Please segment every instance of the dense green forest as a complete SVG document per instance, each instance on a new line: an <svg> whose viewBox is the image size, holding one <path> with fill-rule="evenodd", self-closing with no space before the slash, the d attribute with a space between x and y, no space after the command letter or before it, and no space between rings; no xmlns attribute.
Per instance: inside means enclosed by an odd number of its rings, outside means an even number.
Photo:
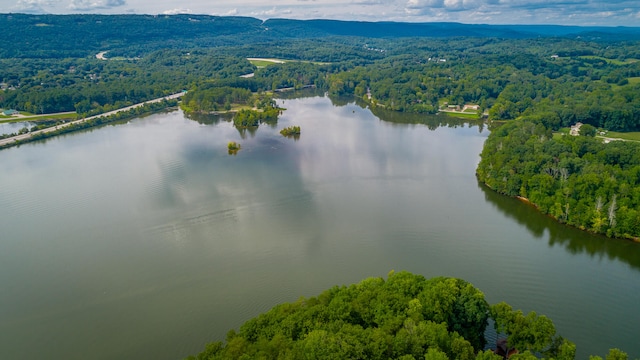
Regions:
<svg viewBox="0 0 640 360"><path fill-rule="evenodd" d="M617 141L606 143L594 136L594 129L582 129L582 136L553 136L551 129L546 126L544 117L526 117L521 120L508 123L494 129L485 143L477 173L480 180L497 191L512 196L520 196L528 199L542 212L550 215L562 222L597 233L618 237L636 238L640 236L640 153L640 143ZM592 136L584 135L586 131Z"/></svg>
<svg viewBox="0 0 640 360"><path fill-rule="evenodd" d="M350 71L336 73L330 77L329 92L338 95L353 95L370 98L370 102L392 110L431 113L435 113L445 104L462 106L466 104L478 104L480 113L487 111L488 118L496 120L510 120L524 115L546 113L556 128L579 122L618 131L640 131L640 64L637 60L638 44L619 44L615 52L610 45L553 39L516 40L459 39L445 43L435 40L429 43L406 41L407 46L415 45L403 55L393 56L370 65L357 67ZM612 61L603 56L622 57L625 61ZM430 52L426 48L427 44L434 47ZM564 49L574 49L570 54Z"/></svg>
<svg viewBox="0 0 640 360"><path fill-rule="evenodd" d="M191 109L207 111L223 108L236 100L213 95L211 87L233 87L254 92L312 85L336 95L356 95L379 107L403 112L434 113L444 106L478 105L478 114L486 113L492 119L513 119L523 115L544 112L553 115L554 126L567 126L577 121L612 130L633 131L640 129L640 61L640 28L591 28L551 26L490 26L486 25L375 23L329 21L260 20L248 18L185 15L167 16L40 15L0 14L0 25L6 31L0 42L6 42L0 49L0 107L37 114L70 111L83 115L95 114L187 89L209 91L210 95L194 94L189 100ZM258 69L245 59L254 56L295 60ZM254 77L246 79L238 76L256 72ZM95 58L100 52L104 59Z"/></svg>
<svg viewBox="0 0 640 360"><path fill-rule="evenodd" d="M161 49L207 48L233 46L244 46L291 39L325 39L329 37L382 38L410 38L419 37L440 38L463 37L512 39L546 37L580 38L588 40L615 41L640 40L639 28L585 27L572 26L534 25L477 25L454 23L409 23L318 20L305 20L271 19L264 21L255 18L241 17L227 17L187 14L173 15L94 15L90 14L56 15L0 14L0 26L3 30L3 35L0 39L0 58L62 58L91 56L100 51L111 50L114 54L128 57L139 56Z"/></svg>
<svg viewBox="0 0 640 360"><path fill-rule="evenodd" d="M372 277L352 286L333 287L317 296L279 305L242 325L238 331L228 331L226 342L215 342L208 344L202 353L188 358L189 360L224 359L425 359L433 360L439 359L503 359L490 349L496 349L496 343L486 345L485 332L488 327L500 338L507 339L507 349L518 353L510 359L574 359L576 348L574 344L558 335L551 320L534 312L526 314L504 303L489 305L482 292L464 280L441 277L429 279L406 272L391 272L387 280ZM611 349L607 360L627 359L627 354L617 349Z"/></svg>
<svg viewBox="0 0 640 360"><path fill-rule="evenodd" d="M209 50L182 51L174 50L158 50L141 59L126 61L105 61L94 58L41 59L0 59L0 78L7 89L0 93L0 107L16 109L36 114L75 111L79 114L91 115L108 111L177 92L188 87L192 83L203 78L217 77L215 78L235 77L253 71L253 66L245 59L217 55Z"/></svg>

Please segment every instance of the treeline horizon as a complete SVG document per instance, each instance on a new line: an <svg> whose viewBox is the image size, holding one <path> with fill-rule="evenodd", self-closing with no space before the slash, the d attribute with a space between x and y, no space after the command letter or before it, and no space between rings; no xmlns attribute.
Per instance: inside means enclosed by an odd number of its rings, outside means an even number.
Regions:
<svg viewBox="0 0 640 360"><path fill-rule="evenodd" d="M3 35L0 39L0 58L16 57L60 58L69 56L76 57L89 56L91 52L120 50L145 49L234 46L261 43L267 41L290 39L305 39L334 37L377 38L445 38L463 37L517 39L548 37L583 39L587 41L631 41L640 40L640 27L571 26L555 25L496 25L447 22L443 23L373 22L317 19L312 20L274 19L263 20L249 17L186 14L166 15L118 15L72 14L64 15L7 13L0 15L0 26L3 30Z"/></svg>

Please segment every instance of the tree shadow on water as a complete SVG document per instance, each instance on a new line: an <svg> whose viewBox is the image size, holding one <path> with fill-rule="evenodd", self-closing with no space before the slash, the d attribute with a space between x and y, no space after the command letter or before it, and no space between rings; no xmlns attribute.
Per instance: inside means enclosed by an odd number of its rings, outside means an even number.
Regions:
<svg viewBox="0 0 640 360"><path fill-rule="evenodd" d="M491 204L508 218L515 220L518 224L523 225L534 237L541 239L548 233L548 245L552 247L557 245L564 247L570 254L587 254L592 257L605 258L622 261L640 272L640 244L624 239L614 239L599 235L592 234L561 223L550 217L541 213L532 205L511 197L497 193L483 184L478 182L478 186L485 195L485 200Z"/></svg>

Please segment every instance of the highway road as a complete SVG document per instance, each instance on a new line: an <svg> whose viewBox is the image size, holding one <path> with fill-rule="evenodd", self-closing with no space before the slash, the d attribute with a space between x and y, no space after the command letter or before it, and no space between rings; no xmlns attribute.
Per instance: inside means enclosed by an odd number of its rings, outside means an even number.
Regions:
<svg viewBox="0 0 640 360"><path fill-rule="evenodd" d="M168 100L180 98L185 92L178 93L159 98L136 104L123 108L111 111L97 115L85 118L60 125L16 136L0 140L0 148L8 144L30 138L32 135L40 133L46 133L75 124L79 123L96 118L109 116L117 113L140 107L146 104L160 102L164 100Z"/></svg>

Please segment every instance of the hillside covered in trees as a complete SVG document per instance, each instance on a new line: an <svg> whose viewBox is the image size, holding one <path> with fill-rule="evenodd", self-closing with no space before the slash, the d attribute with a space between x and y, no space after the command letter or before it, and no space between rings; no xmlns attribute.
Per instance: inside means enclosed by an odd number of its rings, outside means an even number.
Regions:
<svg viewBox="0 0 640 360"><path fill-rule="evenodd" d="M333 37L372 38L440 38L465 37L515 39L519 38L556 37L625 41L640 39L640 28L587 27L542 25L477 25L454 23L414 23L271 19L264 21L260 19L245 17L227 17L189 14L169 15L100 15L90 14L60 15L0 14L0 26L3 30L3 35L0 39L0 57L35 58L57 58L82 57L109 50L119 55L135 53L139 55L166 48L176 49L238 46L293 39L324 39Z"/></svg>
<svg viewBox="0 0 640 360"><path fill-rule="evenodd" d="M479 179L493 189L506 195L527 198L542 212L550 215L564 223L590 231L616 237L636 238L640 236L640 143L616 141L606 143L592 136L553 136L552 132L538 116L508 123L493 130L485 144L477 171Z"/></svg>
<svg viewBox="0 0 640 360"><path fill-rule="evenodd" d="M504 302L493 305L487 303L482 292L464 280L444 277L429 279L406 272L391 272L387 280L372 277L352 286L334 287L317 296L279 305L242 325L238 331L229 331L226 342L215 342L208 344L202 353L186 358L190 360L221 359L421 359L437 360L452 359L503 359L502 355L495 354L496 344L485 344L485 334L490 318L499 338L508 340L506 348L512 354L511 359L574 359L576 348L574 344L558 335L551 320L545 316L514 310ZM626 359L627 355L620 350L612 349L607 359Z"/></svg>

